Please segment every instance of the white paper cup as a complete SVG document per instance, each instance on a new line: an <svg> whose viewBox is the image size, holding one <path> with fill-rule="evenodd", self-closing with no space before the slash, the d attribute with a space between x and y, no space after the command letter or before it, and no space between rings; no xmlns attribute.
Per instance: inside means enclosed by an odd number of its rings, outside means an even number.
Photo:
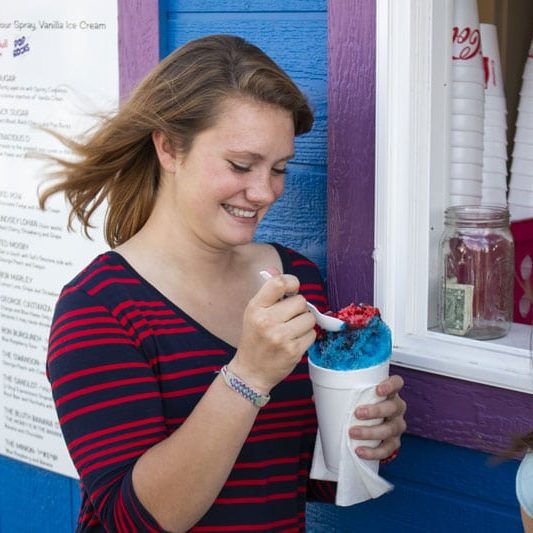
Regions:
<svg viewBox="0 0 533 533"><path fill-rule="evenodd" d="M491 126L485 126L484 130L485 140L489 141L506 142L507 140L507 135L505 130L499 127Z"/></svg>
<svg viewBox="0 0 533 533"><path fill-rule="evenodd" d="M452 146L450 149L450 158L451 162L458 163L469 163L478 165L482 165L483 155L483 150L479 148L456 147Z"/></svg>
<svg viewBox="0 0 533 533"><path fill-rule="evenodd" d="M498 39L496 26L492 24L480 24L480 28L483 58L486 80L486 93L504 96L503 80L500 55L498 43Z"/></svg>
<svg viewBox="0 0 533 533"><path fill-rule="evenodd" d="M461 114L451 114L451 129L457 131L471 131L475 132L484 133L484 122L483 117Z"/></svg>
<svg viewBox="0 0 533 533"><path fill-rule="evenodd" d="M518 126L515 132L514 142L516 142L529 145L533 145L533 127L531 128L522 127Z"/></svg>
<svg viewBox="0 0 533 533"><path fill-rule="evenodd" d="M508 205L511 220L515 221L518 220L522 220L526 219L533 218L533 207L528 207L512 204L514 203L509 202Z"/></svg>
<svg viewBox="0 0 533 533"><path fill-rule="evenodd" d="M481 181L482 177L482 164L456 163L450 162L450 177L454 179L460 179L477 181Z"/></svg>
<svg viewBox="0 0 533 533"><path fill-rule="evenodd" d="M483 158L483 172L499 173L506 174L507 172L507 167L506 160L501 158L485 156Z"/></svg>
<svg viewBox="0 0 533 533"><path fill-rule="evenodd" d="M482 65L478 65L474 67L461 64L461 62L457 61L452 61L452 68L451 77L454 82L468 82L475 83L481 85L484 89L485 85L485 80Z"/></svg>
<svg viewBox="0 0 533 533"><path fill-rule="evenodd" d="M517 121L517 128L522 128L533 129L533 112L519 111Z"/></svg>
<svg viewBox="0 0 533 533"><path fill-rule="evenodd" d="M484 113L484 107L483 100L478 100L462 98L451 98L451 107L452 113L456 114L471 115L481 117L483 117Z"/></svg>
<svg viewBox="0 0 533 533"><path fill-rule="evenodd" d="M470 82L453 81L452 84L452 98L469 99L473 99L479 101L484 101L485 90L481 84Z"/></svg>
<svg viewBox="0 0 533 533"><path fill-rule="evenodd" d="M485 110L493 110L502 112L507 113L507 108L506 99L502 96L486 94L485 97Z"/></svg>
<svg viewBox="0 0 533 533"><path fill-rule="evenodd" d="M507 172L492 172L483 170L482 179L482 187L495 188L500 188L507 189Z"/></svg>
<svg viewBox="0 0 533 533"><path fill-rule="evenodd" d="M481 195L477 196L464 195L456 194L450 194L448 198L448 205L451 206L479 205L480 205L481 201Z"/></svg>
<svg viewBox="0 0 533 533"><path fill-rule="evenodd" d="M460 179L450 178L449 183L449 193L453 195L481 196L482 182L477 180L464 180Z"/></svg>
<svg viewBox="0 0 533 533"><path fill-rule="evenodd" d="M513 158L511 165L511 174L517 174L528 175L533 176L533 161L517 158Z"/></svg>
<svg viewBox="0 0 533 533"><path fill-rule="evenodd" d="M492 126L499 127L503 129L507 130L507 114L502 111L486 109L485 111L484 126Z"/></svg>
<svg viewBox="0 0 533 533"><path fill-rule="evenodd" d="M342 371L323 368L316 365L309 358L309 371L312 384L321 442L326 466L331 473L338 473L338 468L344 425L358 405L350 405L350 400L353 396L353 391L359 389L367 389L365 403L376 403L379 399L375 392L375 386L388 377L389 373L389 362L364 369ZM361 425L373 425L381 422L380 420L361 420ZM374 445L369 441L369 446ZM374 446L380 443L376 441Z"/></svg>
<svg viewBox="0 0 533 533"><path fill-rule="evenodd" d="M509 196L508 200L514 204L533 208L533 190L525 190L519 189L513 186L509 191Z"/></svg>
<svg viewBox="0 0 533 533"><path fill-rule="evenodd" d="M533 146L528 144L523 144L516 141L513 147L512 157L514 158L526 160L533 161Z"/></svg>
<svg viewBox="0 0 533 533"><path fill-rule="evenodd" d="M482 150L484 146L483 139L483 134L479 132L459 131L453 130L451 131L450 140L451 146L460 147L474 148Z"/></svg>
<svg viewBox="0 0 533 533"><path fill-rule="evenodd" d="M494 205L507 206L507 197L506 190L501 188L487 188L483 187L482 190L482 195L481 204L488 205Z"/></svg>
<svg viewBox="0 0 533 533"><path fill-rule="evenodd" d="M503 142L494 141L490 141L484 140L483 147L484 145L484 155L487 155L507 159L508 155L507 150L507 143Z"/></svg>
<svg viewBox="0 0 533 533"><path fill-rule="evenodd" d="M521 190L533 190L533 175L527 175L515 173L512 173L510 179L510 188L515 188Z"/></svg>

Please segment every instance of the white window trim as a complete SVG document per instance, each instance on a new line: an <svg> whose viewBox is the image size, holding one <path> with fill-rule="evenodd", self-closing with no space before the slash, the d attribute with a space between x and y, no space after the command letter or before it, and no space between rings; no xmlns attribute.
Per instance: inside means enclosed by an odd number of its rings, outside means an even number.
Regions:
<svg viewBox="0 0 533 533"><path fill-rule="evenodd" d="M453 0L377 0L376 129L375 268L375 301L392 330L394 338L393 363L405 367L533 394L533 368L529 352L530 326L515 323L509 335L496 341L479 341L448 335L428 329L428 316L436 318L436 293L428 297L428 286L437 287L438 264L435 258L445 205L448 161L448 115L452 14Z"/></svg>

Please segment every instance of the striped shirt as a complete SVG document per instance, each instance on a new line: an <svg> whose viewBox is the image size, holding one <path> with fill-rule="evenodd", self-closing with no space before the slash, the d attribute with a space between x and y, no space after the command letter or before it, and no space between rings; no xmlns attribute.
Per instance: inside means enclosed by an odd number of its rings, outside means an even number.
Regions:
<svg viewBox="0 0 533 533"><path fill-rule="evenodd" d="M58 300L50 333L47 370L64 438L81 480L82 500L77 531L159 532L163 530L138 499L132 485L132 469L137 459L150 448L167 437L184 422L222 367L232 359L237 350L205 329L134 271L121 255L111 251L97 257L91 264L64 288ZM259 413L228 480L210 509L191 531L199 532L250 531L305 531L305 505L310 465L316 432L316 419L305 356L291 374L271 391L272 400ZM284 272L296 275L301 283L300 292L323 311L327 305L324 288L318 269L313 263L294 251L275 245L283 264Z"/></svg>

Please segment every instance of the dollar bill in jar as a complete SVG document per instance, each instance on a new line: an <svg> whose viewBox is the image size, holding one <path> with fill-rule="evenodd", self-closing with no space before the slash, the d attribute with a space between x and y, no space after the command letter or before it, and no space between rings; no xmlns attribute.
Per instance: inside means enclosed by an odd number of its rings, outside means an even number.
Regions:
<svg viewBox="0 0 533 533"><path fill-rule="evenodd" d="M445 289L444 329L446 333L450 334L463 336L466 335L473 325L473 302L474 286L470 284L448 283Z"/></svg>

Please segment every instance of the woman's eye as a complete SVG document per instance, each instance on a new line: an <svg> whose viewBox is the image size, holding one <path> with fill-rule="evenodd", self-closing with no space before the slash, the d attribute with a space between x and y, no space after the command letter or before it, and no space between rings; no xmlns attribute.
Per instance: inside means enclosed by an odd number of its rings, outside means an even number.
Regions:
<svg viewBox="0 0 533 533"><path fill-rule="evenodd" d="M287 172L287 168L283 168L279 169L277 168L273 168L272 171L274 174L279 175L286 175L288 171Z"/></svg>
<svg viewBox="0 0 533 533"><path fill-rule="evenodd" d="M250 167L242 166L232 161L228 161L232 167L235 171L245 173L243 172L248 172L252 169Z"/></svg>

